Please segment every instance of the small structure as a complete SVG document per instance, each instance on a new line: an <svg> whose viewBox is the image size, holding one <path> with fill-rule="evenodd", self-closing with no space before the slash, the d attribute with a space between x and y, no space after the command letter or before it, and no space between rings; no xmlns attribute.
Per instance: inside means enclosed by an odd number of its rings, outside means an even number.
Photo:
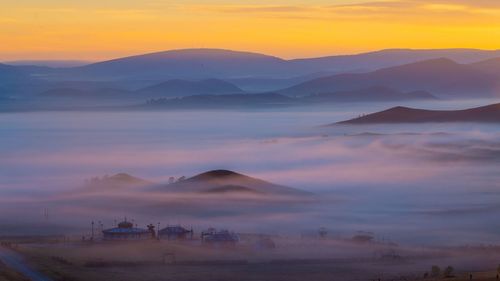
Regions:
<svg viewBox="0 0 500 281"><path fill-rule="evenodd" d="M372 243L375 237L374 238L374 233L370 232L362 231L358 231L351 239L353 242L358 243Z"/></svg>
<svg viewBox="0 0 500 281"><path fill-rule="evenodd" d="M159 231L158 235L160 239L173 240L183 240L192 239L193 237L193 229L189 230L179 225L175 225L173 226L168 226L160 230Z"/></svg>
<svg viewBox="0 0 500 281"><path fill-rule="evenodd" d="M125 220L125 221L118 223L118 227L105 230L102 231L103 235L103 239L106 241L132 241L147 240L153 238L154 232L154 228L152 231L150 227L148 229L144 229L135 227L132 223Z"/></svg>
<svg viewBox="0 0 500 281"><path fill-rule="evenodd" d="M233 232L229 232L228 230L222 230L218 231L213 228L211 228L206 231L202 232L201 236L202 242L203 244L219 246L235 246L239 241L240 240L238 235L237 234Z"/></svg>
<svg viewBox="0 0 500 281"><path fill-rule="evenodd" d="M256 242L256 247L259 249L275 249L276 247L276 243L269 237L265 236L261 236Z"/></svg>
<svg viewBox="0 0 500 281"><path fill-rule="evenodd" d="M321 239L323 239L327 238L328 234L328 230L324 227L322 227L318 230L318 234Z"/></svg>

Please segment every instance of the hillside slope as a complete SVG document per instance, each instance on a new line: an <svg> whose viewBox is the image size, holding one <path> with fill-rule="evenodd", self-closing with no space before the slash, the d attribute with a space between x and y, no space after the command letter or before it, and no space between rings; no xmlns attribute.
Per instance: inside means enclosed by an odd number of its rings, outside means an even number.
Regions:
<svg viewBox="0 0 500 281"><path fill-rule="evenodd" d="M475 122L500 123L500 103L475 108L460 110L452 110L448 111L440 110L427 110L410 108L401 106L392 108L379 112L370 114L357 118L336 123L337 124L368 124L391 123L408 123L447 122Z"/></svg>

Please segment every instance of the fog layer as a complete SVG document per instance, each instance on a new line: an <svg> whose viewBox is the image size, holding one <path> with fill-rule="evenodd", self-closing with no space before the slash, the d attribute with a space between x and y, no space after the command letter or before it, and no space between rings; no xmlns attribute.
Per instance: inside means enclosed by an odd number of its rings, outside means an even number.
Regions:
<svg viewBox="0 0 500 281"><path fill-rule="evenodd" d="M45 112L0 114L0 233L22 232L29 225L44 229L44 208L50 211L49 225L59 232L70 226L83 232L91 220L101 220L109 225L124 216L133 217L141 224L159 221L166 223L186 223L198 227L214 226L230 228L238 231L298 235L325 227L334 235L349 236L358 231L373 231L379 239L416 244L466 244L499 242L500 189L498 169L500 165L500 125L454 124L348 126L320 127L355 115L387 108L382 103L368 107L343 105L336 108L299 108L278 111L146 112ZM228 169L278 184L311 192L317 195L316 199L281 202L266 202L248 198L240 198L208 197L151 196L148 192L104 191L99 195L80 194L85 178L123 172L157 183L166 183L170 177L191 176L211 169ZM463 104L440 103L434 108L463 108Z"/></svg>

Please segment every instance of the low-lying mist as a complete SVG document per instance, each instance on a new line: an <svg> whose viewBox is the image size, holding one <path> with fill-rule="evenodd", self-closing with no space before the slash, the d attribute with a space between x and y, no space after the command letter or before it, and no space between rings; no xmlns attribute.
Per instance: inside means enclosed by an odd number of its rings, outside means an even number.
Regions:
<svg viewBox="0 0 500 281"><path fill-rule="evenodd" d="M462 124L383 125L365 126L321 126L365 113L383 109L388 105L376 104L369 106L356 105L333 108L299 108L275 111L151 112L52 112L0 114L0 234L32 232L87 232L91 221L101 220L107 227L126 216L143 226L149 223L180 223L200 229L211 226L227 228L239 232L263 233L298 236L325 227L334 236L349 237L358 231L371 231L380 239L411 244L459 245L498 242L500 227L500 185L498 169L500 162L500 125ZM102 189L95 192L84 192L84 180L97 176L110 175L123 172L159 184L166 184L170 177L192 176L212 169L227 169L274 183L314 193L314 198L262 198L248 195L151 193L145 189ZM442 103L435 107L450 108L459 106ZM43 218L47 208L50 218Z"/></svg>

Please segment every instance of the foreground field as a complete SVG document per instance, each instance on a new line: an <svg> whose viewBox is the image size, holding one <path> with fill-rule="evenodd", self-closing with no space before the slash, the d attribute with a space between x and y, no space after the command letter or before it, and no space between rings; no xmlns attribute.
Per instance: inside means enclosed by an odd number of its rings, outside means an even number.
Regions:
<svg viewBox="0 0 500 281"><path fill-rule="evenodd" d="M29 281L29 279L28 279L19 273L8 267L2 263L0 263L0 281Z"/></svg>
<svg viewBox="0 0 500 281"><path fill-rule="evenodd" d="M194 280L222 281L227 280L246 280L250 281L265 280L289 281L310 280L396 280L423 280L425 273L429 273L432 265L437 264L443 269L450 264L457 268L452 277L445 280L469 280L469 273L473 272L474 280L496 280L496 272L490 271L500 260L500 253L496 249L452 250L408 249L387 245L349 244L339 241L279 241L277 249L257 249L248 245L242 245L235 248L219 248L205 247L195 243L187 244L177 244L165 242L152 242L116 244L92 243L23 244L18 247L17 251L24 255L35 268L55 280L104 280L132 280L136 281L149 280L183 281ZM429 277L424 280L440 280L444 278L433 278Z"/></svg>

